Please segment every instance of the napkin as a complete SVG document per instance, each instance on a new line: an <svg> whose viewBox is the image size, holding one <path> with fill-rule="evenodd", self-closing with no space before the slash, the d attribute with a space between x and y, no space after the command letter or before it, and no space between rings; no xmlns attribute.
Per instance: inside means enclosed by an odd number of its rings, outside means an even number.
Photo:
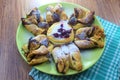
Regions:
<svg viewBox="0 0 120 80"><path fill-rule="evenodd" d="M81 73L75 75L67 76L57 76L46 74L33 68L32 69L29 73L30 76L35 80L120 80L120 26L118 26L108 21L103 19L103 18L97 16L97 17L102 24L104 28L106 36L106 45L103 53L101 57L97 62L97 63L87 70Z"/></svg>

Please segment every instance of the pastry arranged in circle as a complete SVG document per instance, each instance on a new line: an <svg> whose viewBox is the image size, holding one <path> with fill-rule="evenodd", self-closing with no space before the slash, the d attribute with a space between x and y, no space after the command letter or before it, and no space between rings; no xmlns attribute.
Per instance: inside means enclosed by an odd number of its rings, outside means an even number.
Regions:
<svg viewBox="0 0 120 80"><path fill-rule="evenodd" d="M34 37L32 37L30 38L27 44L26 44L21 48L24 50L25 54L27 60L30 65L34 65L48 61L49 59L50 52L52 51L53 47L53 46L48 40L46 36L47 35L40 34L42 35L38 35Z"/></svg>
<svg viewBox="0 0 120 80"><path fill-rule="evenodd" d="M53 57L56 65L56 67L58 71L58 72L65 73L68 71L69 67L75 70L76 70L80 71L82 68L82 64L80 54L79 48L73 43L68 43L70 44L63 45L59 47L55 47L52 52Z"/></svg>
<svg viewBox="0 0 120 80"><path fill-rule="evenodd" d="M95 26L89 27L81 28L77 30L75 35L76 35L75 41L74 41L77 46L81 49L92 48L96 47L100 47L100 48L104 47L104 39L105 35L104 34L104 30L99 27L94 25Z"/></svg>
<svg viewBox="0 0 120 80"><path fill-rule="evenodd" d="M27 61L29 65L37 65L51 60L52 57L56 66L56 70L60 73L68 73L66 72L70 69L69 68L77 71L81 71L83 68L80 49L84 49L85 50L91 48L103 48L104 46L104 40L105 36L104 34L104 30L97 25L94 25L93 23L95 19L94 14L96 13L93 11L84 10L84 8L74 8L74 11L70 17L68 17L68 16L64 10L63 6L61 4L57 4L56 6L49 5L46 10L46 13L45 17L42 17L40 13L39 9L35 8L28 14L26 18L22 18L22 23L25 28L35 36L33 37L31 37L28 41L22 48L25 54Z"/></svg>
<svg viewBox="0 0 120 80"><path fill-rule="evenodd" d="M70 16L68 24L69 24L74 28L72 29L76 30L83 27L87 26L91 26L94 20L94 16L95 12L93 11L84 10L81 8L74 8L74 13Z"/></svg>
<svg viewBox="0 0 120 80"><path fill-rule="evenodd" d="M67 24L67 21L60 21L62 22L53 23L55 24L51 25L52 26L48 29L47 34L48 39L54 44L64 44L72 42L74 38L74 34L73 30L69 24Z"/></svg>

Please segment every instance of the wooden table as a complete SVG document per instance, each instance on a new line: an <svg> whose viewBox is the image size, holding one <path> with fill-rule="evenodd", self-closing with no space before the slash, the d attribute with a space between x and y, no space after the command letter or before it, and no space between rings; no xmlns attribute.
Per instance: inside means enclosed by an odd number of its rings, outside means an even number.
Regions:
<svg viewBox="0 0 120 80"><path fill-rule="evenodd" d="M28 75L28 74L31 69L31 68L22 58L19 53L17 49L16 42L16 32L19 21L20 23L20 18L26 14L26 13L32 9L32 8L37 7L44 4L56 1L63 1L75 3L79 4L90 9L95 11L97 15L116 24L119 25L120 25L120 0L0 0L0 80L32 80Z"/></svg>

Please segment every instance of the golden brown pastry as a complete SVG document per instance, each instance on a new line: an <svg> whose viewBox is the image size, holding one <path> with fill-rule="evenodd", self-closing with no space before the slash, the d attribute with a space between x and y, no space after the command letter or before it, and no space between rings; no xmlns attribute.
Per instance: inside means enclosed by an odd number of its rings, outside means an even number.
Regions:
<svg viewBox="0 0 120 80"><path fill-rule="evenodd" d="M55 6L49 5L48 4L47 11L51 11L49 12L54 13L55 12L54 7Z"/></svg>
<svg viewBox="0 0 120 80"><path fill-rule="evenodd" d="M81 61L80 52L76 45L74 43L70 43L70 44L63 45L59 47L55 47L52 52L53 57L56 64L56 69L57 67L58 72L62 73L66 73L67 72L69 68L71 68L75 70L79 70L78 71L82 70L82 65Z"/></svg>
<svg viewBox="0 0 120 80"><path fill-rule="evenodd" d="M40 28L38 27L36 23L36 19L34 22L34 20L32 21L28 18L20 18L22 19L22 23L23 25L27 30L35 35L43 34L42 33L46 30L42 28Z"/></svg>
<svg viewBox="0 0 120 80"><path fill-rule="evenodd" d="M38 35L34 37L31 37L29 40L28 44L23 45L22 49L24 50L27 60L30 65L34 65L39 64L45 62L49 60L49 56L50 52L53 48L54 46L50 43L49 43L47 38L46 35L45 35L41 34L43 35Z"/></svg>
<svg viewBox="0 0 120 80"><path fill-rule="evenodd" d="M58 22L62 20L67 20L68 18L68 17L63 8L61 4L58 4L54 7L50 5L49 5L47 9L46 20L50 25L56 22Z"/></svg>
<svg viewBox="0 0 120 80"><path fill-rule="evenodd" d="M37 37L31 38L29 40L28 49L30 50L34 50L38 48L42 45L48 46L48 40L46 36L47 35L42 35L44 34L40 35L35 36Z"/></svg>
<svg viewBox="0 0 120 80"><path fill-rule="evenodd" d="M27 55L27 59L29 62L36 56L47 56L45 55L49 54L48 48L43 45L41 46L37 49L32 51Z"/></svg>
<svg viewBox="0 0 120 80"><path fill-rule="evenodd" d="M67 20L68 18L67 13L66 15L65 11L62 11L60 15L60 19L63 20Z"/></svg>
<svg viewBox="0 0 120 80"><path fill-rule="evenodd" d="M61 47L55 47L52 52L53 57L55 62L57 71L61 73L66 73L68 71L69 67L69 55L65 55L64 51L62 51ZM66 54L68 54L67 52Z"/></svg>
<svg viewBox="0 0 120 80"><path fill-rule="evenodd" d="M82 19L78 19L78 22L84 24L88 26L92 26L90 25L92 24L94 20L94 16L95 12L93 11L89 11L91 12L87 12L86 14Z"/></svg>
<svg viewBox="0 0 120 80"><path fill-rule="evenodd" d="M70 68L71 68L78 71L82 70L82 64L81 59L80 52L77 46L73 43L69 44L68 47L70 56L70 60L69 58L70 62Z"/></svg>
<svg viewBox="0 0 120 80"><path fill-rule="evenodd" d="M53 44L49 42L48 46L48 50L51 54L54 47L54 45Z"/></svg>
<svg viewBox="0 0 120 80"><path fill-rule="evenodd" d="M38 22L43 22L44 20L42 16L40 14L40 10L38 8L34 8L27 16L28 18L32 16L34 16Z"/></svg>
<svg viewBox="0 0 120 80"><path fill-rule="evenodd" d="M97 47L97 46L93 41L85 40L76 40L75 43L80 49L85 49Z"/></svg>
<svg viewBox="0 0 120 80"><path fill-rule="evenodd" d="M26 44L22 46L22 50L26 53L30 52L29 51L28 46L28 44Z"/></svg>
<svg viewBox="0 0 120 80"><path fill-rule="evenodd" d="M80 19L84 17L85 16L87 11L81 8L74 8L74 16L78 19Z"/></svg>
<svg viewBox="0 0 120 80"><path fill-rule="evenodd" d="M41 17L40 12L38 9L39 8L35 8L29 13L31 14L28 14L26 18L21 18L23 26L30 32L34 34L34 35L38 35L44 33L45 33L49 26L50 25L46 22L43 21L45 20Z"/></svg>
<svg viewBox="0 0 120 80"><path fill-rule="evenodd" d="M23 48L24 52L29 52L37 49L41 46L43 45L47 47L52 46L53 46L48 40L46 35L40 34L42 35L38 35L34 37L31 37L28 42L28 44L23 45L22 50Z"/></svg>
<svg viewBox="0 0 120 80"><path fill-rule="evenodd" d="M62 5L58 3L59 4L56 4L54 8L54 12L60 15L63 10L63 6Z"/></svg>
<svg viewBox="0 0 120 80"><path fill-rule="evenodd" d="M73 41L74 37L73 29L72 29L70 25L68 25L66 21L60 21L62 22L55 23L48 29L47 34L48 39L54 44L65 44Z"/></svg>
<svg viewBox="0 0 120 80"><path fill-rule="evenodd" d="M77 46L82 49L91 48L98 47L102 47L100 48L104 47L104 39L105 35L104 34L104 30L102 29L98 26L92 26L94 27L89 27L81 28L76 31L76 36L75 41L74 41Z"/></svg>
<svg viewBox="0 0 120 80"><path fill-rule="evenodd" d="M37 65L44 62L48 61L50 59L46 56L40 56L38 57L34 58L27 64L34 66L32 65Z"/></svg>
<svg viewBox="0 0 120 80"><path fill-rule="evenodd" d="M86 10L83 8L74 8L74 14L72 14L68 22L68 24L72 25L73 26L73 30L74 28L75 30L82 27L87 26L91 26L94 20L94 14L95 12L94 11L90 11ZM79 22L79 27L78 25Z"/></svg>
<svg viewBox="0 0 120 80"><path fill-rule="evenodd" d="M85 26L84 24L78 22L78 20L74 15L74 13L70 18L68 22L69 26L70 24L74 30L76 30Z"/></svg>
<svg viewBox="0 0 120 80"><path fill-rule="evenodd" d="M53 24L53 20L54 21L52 16L53 14L49 11L47 11L46 16L46 20L50 25Z"/></svg>

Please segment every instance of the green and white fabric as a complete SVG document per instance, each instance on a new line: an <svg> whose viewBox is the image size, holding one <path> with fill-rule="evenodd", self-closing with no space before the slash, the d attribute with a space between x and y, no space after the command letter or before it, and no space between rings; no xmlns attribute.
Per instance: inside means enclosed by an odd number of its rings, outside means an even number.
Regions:
<svg viewBox="0 0 120 80"><path fill-rule="evenodd" d="M105 49L101 57L98 61L97 63L87 70L81 73L75 75L67 76L56 76L43 73L39 71L34 68L30 71L29 75L33 77L34 80L120 80L120 26L118 26L103 19L99 17L96 17L99 19L103 26L105 31L106 37L106 44Z"/></svg>

